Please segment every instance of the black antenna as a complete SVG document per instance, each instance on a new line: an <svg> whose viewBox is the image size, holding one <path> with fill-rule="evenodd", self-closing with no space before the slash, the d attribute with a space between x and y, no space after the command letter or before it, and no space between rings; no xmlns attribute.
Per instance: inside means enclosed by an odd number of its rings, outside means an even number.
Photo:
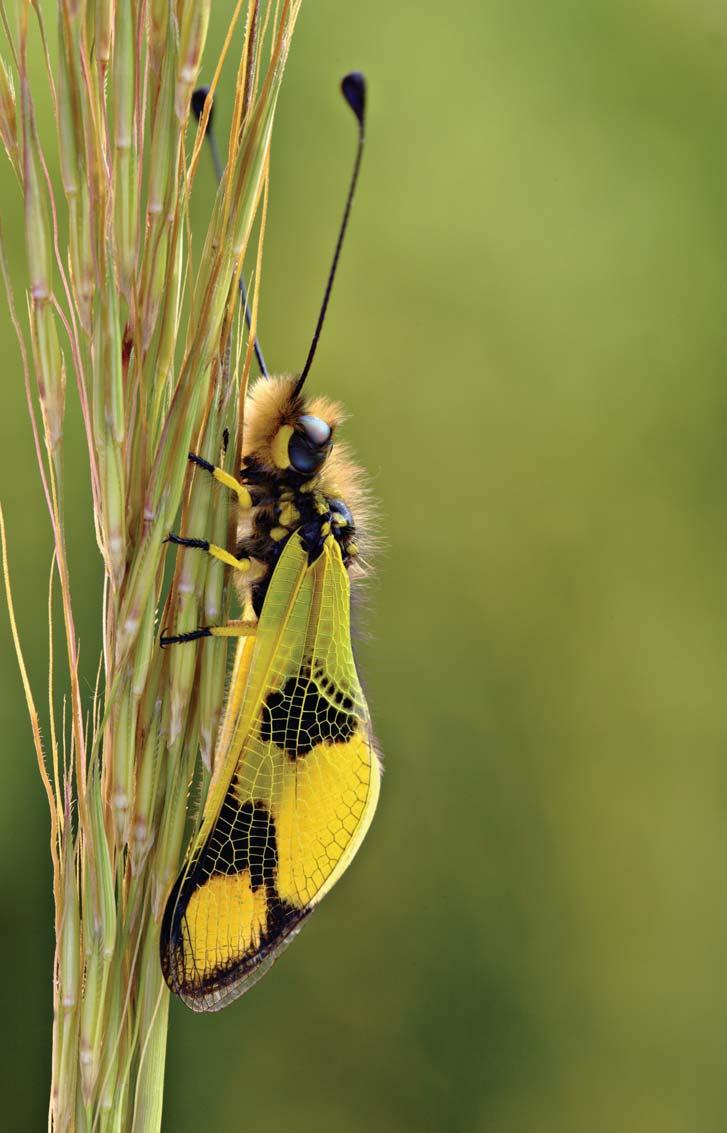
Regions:
<svg viewBox="0 0 727 1133"><path fill-rule="evenodd" d="M208 142L218 186L223 178L223 167L213 127L214 103L211 103L205 134ZM209 87L200 87L193 92L191 99L191 108L198 122L201 117L209 91ZM240 298L244 308L244 314L248 331L251 331L251 315L248 300L247 291L243 276L240 274L239 283ZM269 374L260 345L256 337L254 341L254 350L261 375L267 378Z"/></svg>
<svg viewBox="0 0 727 1133"><path fill-rule="evenodd" d="M293 396L298 396L311 368L318 344L329 301L349 218L362 158L365 134L366 80L361 72L351 72L344 77L341 83L342 94L354 113L358 123L358 142L354 166L342 220L321 308L305 364L295 387Z"/></svg>

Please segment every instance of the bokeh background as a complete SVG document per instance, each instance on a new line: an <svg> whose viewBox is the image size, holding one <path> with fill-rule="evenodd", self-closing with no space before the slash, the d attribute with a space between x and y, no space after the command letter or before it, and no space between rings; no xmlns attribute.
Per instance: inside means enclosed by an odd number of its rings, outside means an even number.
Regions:
<svg viewBox="0 0 727 1133"><path fill-rule="evenodd" d="M304 4L278 112L260 333L272 368L299 369L312 331L353 150L353 130L335 89L342 72L359 66L370 79L370 133L361 187L313 383L351 407L347 434L373 475L385 544L359 655L387 767L380 809L363 853L273 973L248 996L218 1016L198 1017L173 1005L165 1130L363 1131L459 1130L492 1133L716 1133L727 1128L727 769L724 702L725 580L725 382L727 291L727 16L719 0L504 0L354 4L317 0ZM44 1129L49 1069L52 940L47 821L5 614L0 639L0 888L4 1129ZM14 339L1 304L0 478L20 627L40 701L46 672L49 535L37 479ZM99 563L93 539L81 433L72 410L68 461L71 561L84 659L90 681L99 645ZM15 279L24 282L20 202L9 171L1 164L2 221ZM212 37L219 42L232 4L214 4ZM212 199L211 179L199 178L199 224Z"/></svg>

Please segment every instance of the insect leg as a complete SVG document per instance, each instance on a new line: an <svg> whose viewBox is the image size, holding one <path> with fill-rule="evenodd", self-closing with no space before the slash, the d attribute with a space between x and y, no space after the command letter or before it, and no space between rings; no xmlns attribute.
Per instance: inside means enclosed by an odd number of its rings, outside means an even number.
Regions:
<svg viewBox="0 0 727 1133"><path fill-rule="evenodd" d="M185 538L170 532L165 541L183 547L202 550L217 560L234 569L244 573L250 571L254 564L254 560L246 556L238 558L224 548L219 546L204 539Z"/></svg>
<svg viewBox="0 0 727 1133"><path fill-rule="evenodd" d="M252 498L247 488L235 477L223 469L212 464L197 454L190 452L188 456L189 461L195 464L212 475L218 482L235 493L241 508L249 510L252 505Z"/></svg>
<svg viewBox="0 0 727 1133"><path fill-rule="evenodd" d="M250 620L234 620L222 625L201 627L196 630L176 635L161 635L160 644L162 648L174 644L186 643L209 637L219 637L234 638L254 635L257 628L257 622Z"/></svg>

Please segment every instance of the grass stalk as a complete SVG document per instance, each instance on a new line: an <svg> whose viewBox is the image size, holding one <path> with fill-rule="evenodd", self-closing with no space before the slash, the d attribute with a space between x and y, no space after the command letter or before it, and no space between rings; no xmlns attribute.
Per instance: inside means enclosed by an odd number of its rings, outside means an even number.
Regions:
<svg viewBox="0 0 727 1133"><path fill-rule="evenodd" d="M186 456L191 447L232 470L239 455L241 411L252 355L265 221L255 250L249 243L267 193L270 141L277 100L301 0L241 0L231 11L230 28L217 57L205 57L212 0L57 0L57 40L47 38L37 4L0 1L0 20L8 49L0 60L0 138L19 185L18 213L25 230L26 276L11 280L0 236L0 265L19 348L53 543L52 583L58 588L62 618L54 628L49 601L49 747L43 745L40 717L27 676L13 608L4 518L0 522L6 596L38 765L49 803L56 935L53 981L53 1051L49 1126L55 1131L156 1133L160 1129L170 1000L157 959L161 911L184 844L189 790L200 753L207 781L224 692L227 647L224 640L205 641L201 649L159 650L161 624L183 630L223 618L228 599L224 570L189 551L178 554L170 583L165 536L179 525L224 543L229 533L228 503L204 475L194 476ZM67 377L80 405L86 433L93 514L103 585L99 603L100 683L93 697L82 696L73 588L66 550L64 459ZM192 241L190 213L209 105L198 128L189 101L203 66L215 91L225 55L237 54L235 89L224 92L233 116L223 177L206 230ZM238 297L240 273L255 260L252 333L245 328ZM35 108L49 86L55 126L52 145L38 127ZM33 37L41 47L42 72L29 66ZM18 315L17 291L25 292L27 321Z"/></svg>

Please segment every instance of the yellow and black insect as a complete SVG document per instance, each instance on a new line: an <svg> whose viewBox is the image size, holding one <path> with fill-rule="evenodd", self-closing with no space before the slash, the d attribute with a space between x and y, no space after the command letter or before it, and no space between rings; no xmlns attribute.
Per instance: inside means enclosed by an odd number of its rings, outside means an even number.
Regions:
<svg viewBox="0 0 727 1133"><path fill-rule="evenodd" d="M321 311L305 365L299 377L269 377L258 351L262 373L247 400L242 465L238 480L191 453L190 459L236 493L239 506L238 542L233 553L202 540L170 536L177 545L200 548L234 568L245 610L244 621L161 639L164 645L223 635L240 638L216 750L214 772L200 827L167 901L161 932L161 963L168 986L196 1011L215 1011L237 998L265 973L352 860L370 825L379 795L380 767L368 710L353 658L350 627L350 580L363 573L360 545L365 536L366 490L364 476L337 439L342 407L323 398L308 399L303 392L323 323L358 176L364 140L365 83L356 72L343 79L342 92L358 119L359 135L355 165Z"/></svg>

